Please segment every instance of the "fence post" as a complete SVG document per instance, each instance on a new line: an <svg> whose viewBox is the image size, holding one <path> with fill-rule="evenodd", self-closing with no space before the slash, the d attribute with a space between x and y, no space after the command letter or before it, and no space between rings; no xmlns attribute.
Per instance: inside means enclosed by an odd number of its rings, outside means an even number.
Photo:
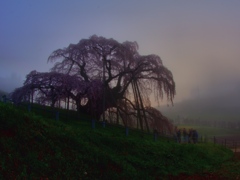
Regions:
<svg viewBox="0 0 240 180"><path fill-rule="evenodd" d="M95 121L96 120L92 119L92 128L95 129Z"/></svg>
<svg viewBox="0 0 240 180"><path fill-rule="evenodd" d="M236 143L234 144L234 141L233 141L233 148L235 153L236 153L236 147L237 146ZM235 146L234 146L235 145Z"/></svg>
<svg viewBox="0 0 240 180"><path fill-rule="evenodd" d="M237 143L237 142L236 140L235 148L235 152L237 152L237 146L238 148Z"/></svg>
<svg viewBox="0 0 240 180"><path fill-rule="evenodd" d="M106 124L105 120L103 120L102 123L103 128L105 128Z"/></svg>
<svg viewBox="0 0 240 180"><path fill-rule="evenodd" d="M214 146L216 143L216 139L214 135Z"/></svg>
<svg viewBox="0 0 240 180"><path fill-rule="evenodd" d="M59 120L59 111L56 111L56 120Z"/></svg>
<svg viewBox="0 0 240 180"><path fill-rule="evenodd" d="M28 112L32 111L31 110L31 104L28 104Z"/></svg>
<svg viewBox="0 0 240 180"><path fill-rule="evenodd" d="M156 129L154 131L154 141L158 140L157 139L157 137L158 133Z"/></svg>
<svg viewBox="0 0 240 180"><path fill-rule="evenodd" d="M226 138L225 140L225 149L226 147Z"/></svg>
<svg viewBox="0 0 240 180"><path fill-rule="evenodd" d="M129 132L129 130L127 126L125 130L125 135L128 136Z"/></svg>
<svg viewBox="0 0 240 180"><path fill-rule="evenodd" d="M154 141L158 140L157 139L157 135L158 134L154 133Z"/></svg>

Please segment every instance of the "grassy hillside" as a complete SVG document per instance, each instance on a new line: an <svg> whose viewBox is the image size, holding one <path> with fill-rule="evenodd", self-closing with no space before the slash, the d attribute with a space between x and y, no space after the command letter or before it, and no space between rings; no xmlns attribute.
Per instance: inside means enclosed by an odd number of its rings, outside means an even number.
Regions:
<svg viewBox="0 0 240 180"><path fill-rule="evenodd" d="M158 141L154 141L152 135L142 134L138 131L129 130L129 136L124 135L125 129L121 127L110 126L108 125L104 128L99 124L93 129L90 122L86 120L62 122L47 118L42 114L38 114L28 113L27 111L18 109L13 106L0 103L0 179L38 179L42 178L59 179L65 179L69 178L74 179L165 179L196 175L201 176L205 176L215 172L222 168L221 164L230 159L234 155L231 151L220 146L209 144L178 144L173 141L159 138ZM234 165L233 170L240 167Z"/></svg>

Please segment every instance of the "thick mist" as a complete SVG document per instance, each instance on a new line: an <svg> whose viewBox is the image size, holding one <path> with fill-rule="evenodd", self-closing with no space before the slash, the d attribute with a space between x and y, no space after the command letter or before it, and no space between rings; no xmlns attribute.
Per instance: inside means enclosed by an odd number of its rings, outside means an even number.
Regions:
<svg viewBox="0 0 240 180"><path fill-rule="evenodd" d="M239 49L240 45L240 38L239 34L240 30L240 13L239 9L240 5L240 1L225 1L221 0L190 2L192 1L137 1L125 2L105 0L101 1L73 1L70 3L66 1L41 1L31 2L24 0L20 2L14 1L0 1L0 89L8 92L21 85L25 77L30 71L35 70L39 72L47 72L53 64L46 62L49 56L55 49L67 47L71 43L77 43L80 39L87 38L94 34L108 38L113 38L120 42L129 41L137 41L139 45L139 51L142 55L149 54L156 54L160 56L164 64L173 74L176 85L176 95L174 101L175 106L181 102L196 99L202 100L208 104L207 100L213 98L223 103L216 103L222 105L227 104L231 106L237 103L240 80L240 53ZM166 102L164 100L161 104L165 106ZM16 78L11 74L17 74ZM156 104L153 99L152 104Z"/></svg>

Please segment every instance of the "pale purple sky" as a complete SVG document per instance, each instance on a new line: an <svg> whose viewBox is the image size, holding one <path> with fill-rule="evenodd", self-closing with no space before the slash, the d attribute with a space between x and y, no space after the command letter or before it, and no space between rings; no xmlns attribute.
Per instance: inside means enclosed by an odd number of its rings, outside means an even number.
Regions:
<svg viewBox="0 0 240 180"><path fill-rule="evenodd" d="M127 41L138 41L140 54L157 54L162 58L164 65L172 71L176 84L177 96L176 94L175 102L195 96L200 96L203 94L210 94L214 92L235 91L240 87L240 0L202 0L198 1L184 0L130 0L126 1L118 0L73 0L69 1L65 0L0 0L0 89L6 90L10 90L17 86L20 86L25 77L31 70L44 71L49 71L52 64L47 63L47 59L51 52L59 48L65 47L72 43L77 43L80 39L89 37L94 34L108 38L114 38L120 42Z"/></svg>

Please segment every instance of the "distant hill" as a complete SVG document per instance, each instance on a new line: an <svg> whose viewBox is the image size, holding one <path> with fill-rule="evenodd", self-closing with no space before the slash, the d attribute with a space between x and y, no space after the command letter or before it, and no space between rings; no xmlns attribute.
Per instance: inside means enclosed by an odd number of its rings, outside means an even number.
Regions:
<svg viewBox="0 0 240 180"><path fill-rule="evenodd" d="M8 77L0 77L0 89L5 92L9 92L9 93L13 91L15 88L20 87L22 86L23 82L20 76L17 75L13 73L14 74L10 74L12 75Z"/></svg>
<svg viewBox="0 0 240 180"><path fill-rule="evenodd" d="M8 93L4 91L0 90L0 99L1 99L3 95L8 95Z"/></svg>
<svg viewBox="0 0 240 180"><path fill-rule="evenodd" d="M173 120L180 118L196 120L215 120L240 121L240 97L238 94L232 95L234 94L224 94L220 95L214 96L208 96L200 98L196 98L190 99L174 104L174 106L161 106L157 108L166 116Z"/></svg>

